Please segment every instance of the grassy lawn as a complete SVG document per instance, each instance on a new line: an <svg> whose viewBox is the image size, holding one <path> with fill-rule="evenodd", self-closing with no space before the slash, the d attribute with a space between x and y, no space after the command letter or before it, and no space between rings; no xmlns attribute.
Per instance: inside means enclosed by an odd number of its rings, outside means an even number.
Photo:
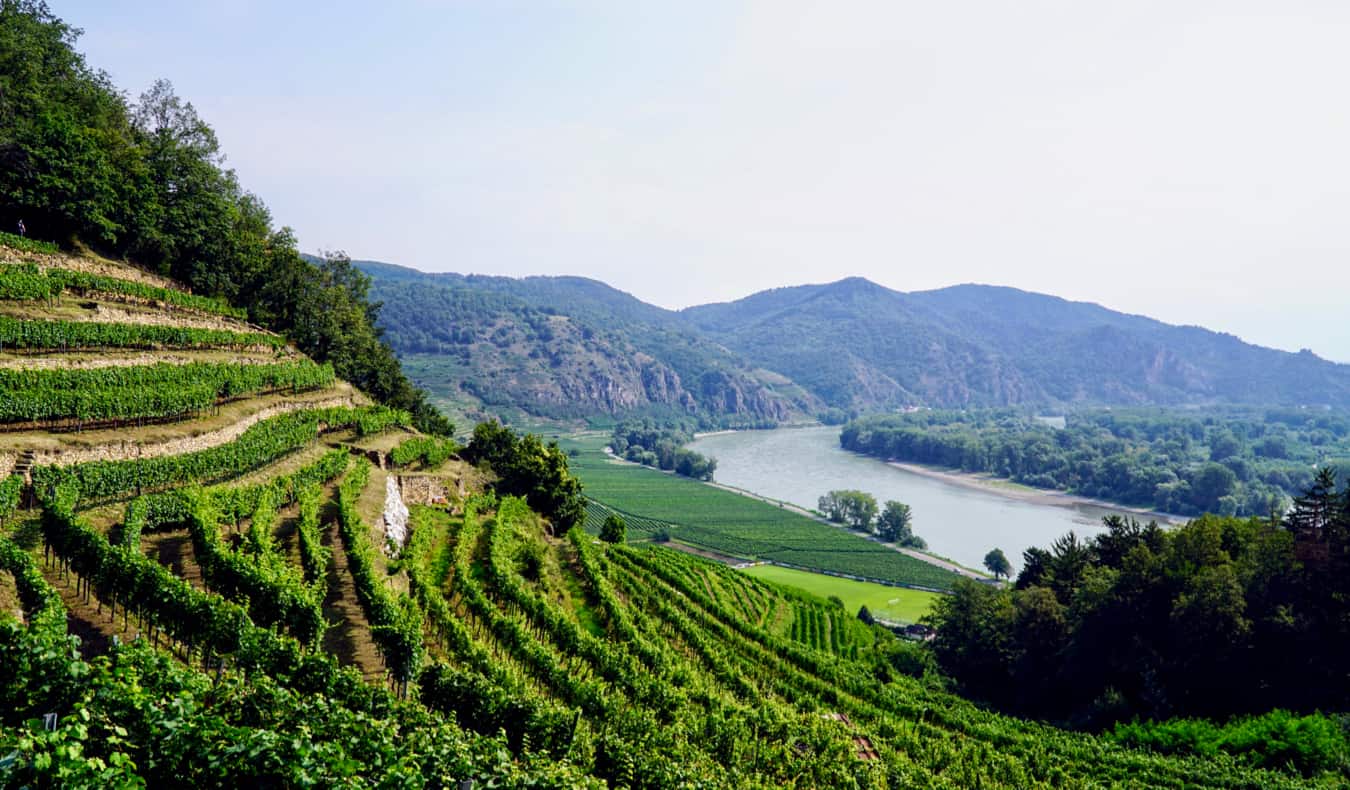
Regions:
<svg viewBox="0 0 1350 790"><path fill-rule="evenodd" d="M743 571L760 579L796 588L821 597L838 596L849 612L856 613L864 604L874 616L896 622L913 623L926 614L937 594L916 590L892 587L768 565L759 565Z"/></svg>
<svg viewBox="0 0 1350 790"><path fill-rule="evenodd" d="M731 556L752 559L766 559L806 568L827 570L898 583L948 590L957 578L954 574L801 514L755 498L633 464L616 462L602 452L608 436L591 435L560 440L560 446L571 455L568 465L583 482L587 496L618 512L633 524L635 537L651 532L650 527L670 524L669 535L682 542ZM587 523L588 529L598 530L598 524Z"/></svg>

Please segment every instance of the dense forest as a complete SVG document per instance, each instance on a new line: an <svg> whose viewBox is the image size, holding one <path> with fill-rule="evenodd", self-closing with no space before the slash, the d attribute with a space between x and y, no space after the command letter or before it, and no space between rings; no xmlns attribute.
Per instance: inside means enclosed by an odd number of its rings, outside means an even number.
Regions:
<svg viewBox="0 0 1350 790"><path fill-rule="evenodd" d="M931 619L938 631L933 646L940 663L966 693L1020 713L1059 719L1081 726L1100 726L1135 717L1158 719L1177 716L1227 717L1284 708L1299 711L1341 711L1350 705L1350 679L1345 658L1350 642L1344 604L1350 597L1350 484L1338 491L1333 470L1324 468L1282 521L1207 515L1172 531L1120 517L1106 518L1107 532L1084 542L1071 533L1047 548L1027 550L1014 589L964 583L938 603Z"/></svg>
<svg viewBox="0 0 1350 790"><path fill-rule="evenodd" d="M420 428L446 434L452 428L402 373L399 362L376 328L381 306L369 300L370 281L343 254L329 254L314 263L302 259L290 228L276 228L263 201L240 185L208 123L162 79L130 102L105 73L91 68L74 48L80 31L52 15L44 1L5 0L0 3L0 228L13 229L22 219L29 235L69 245L81 244L106 255L128 258L182 283L198 294L222 298L246 309L250 321L288 336L302 351L385 404L413 412Z"/></svg>
<svg viewBox="0 0 1350 790"><path fill-rule="evenodd" d="M1350 417L1323 409L1244 409L1234 407L1197 412L1154 409L1102 409L1069 412L1061 429L1023 412L1010 410L922 411L853 420L842 429L840 440L843 448L882 458L990 473L1032 486L1057 489L1171 513L1267 516L1311 483L1316 464L1350 468Z"/></svg>

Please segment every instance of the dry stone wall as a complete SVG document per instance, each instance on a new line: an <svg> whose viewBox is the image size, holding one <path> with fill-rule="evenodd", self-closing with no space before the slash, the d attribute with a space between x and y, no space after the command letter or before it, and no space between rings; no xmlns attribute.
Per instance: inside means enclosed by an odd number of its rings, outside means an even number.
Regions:
<svg viewBox="0 0 1350 790"><path fill-rule="evenodd" d="M445 505L449 500L449 488L450 482L445 478L427 475L405 475L397 477L404 501L410 504L431 505ZM453 484L457 487L458 495L461 499L464 492L462 479L456 479Z"/></svg>

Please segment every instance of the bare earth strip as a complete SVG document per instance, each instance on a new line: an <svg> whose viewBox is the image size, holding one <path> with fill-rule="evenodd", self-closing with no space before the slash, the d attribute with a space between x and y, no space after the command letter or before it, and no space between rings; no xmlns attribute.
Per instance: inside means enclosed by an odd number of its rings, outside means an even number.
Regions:
<svg viewBox="0 0 1350 790"><path fill-rule="evenodd" d="M328 594L324 603L324 614L328 625L323 638L323 649L339 658L340 663L357 667L368 682L378 682L383 678L384 672L379 654L371 638L370 625L356 597L354 585L348 566L346 550L336 525L330 521L324 528L323 543L331 552L328 580Z"/></svg>
<svg viewBox="0 0 1350 790"><path fill-rule="evenodd" d="M25 303L6 302L0 305L0 314L16 319L40 321L49 320L167 326L173 327L244 332L264 331L245 323L221 316L192 312L167 312L163 308L120 303L97 299L77 299L66 297L54 306L39 302ZM93 309L82 306L93 302Z"/></svg>
<svg viewBox="0 0 1350 790"><path fill-rule="evenodd" d="M1186 522L1182 517L1142 508L1135 508L1104 500L1085 497L1062 491L1037 489L1018 485L1004 479L981 474L951 471L915 464L888 460L888 465L918 475L969 489L977 490L1018 501L1041 505L1068 507L1083 505L1132 514L1157 521L1161 524L1178 524Z"/></svg>
<svg viewBox="0 0 1350 790"><path fill-rule="evenodd" d="M199 429L204 425L219 425L215 430L199 430L185 435L182 427L172 430L177 424L153 427L164 431L128 428L117 430L93 431L75 435L55 435L38 432L8 434L0 445L0 473L9 473L19 450L34 450L34 465L58 464L66 465L97 460L112 461L175 455L207 449L232 441L253 425L270 417L299 410L356 405L365 398L343 381L337 387L312 393L311 397L289 395L252 399L222 408L219 416L188 423L186 427ZM154 433L167 437L159 441L150 439Z"/></svg>
<svg viewBox="0 0 1350 790"><path fill-rule="evenodd" d="M107 607L103 607L95 596L91 595L87 601L77 590L77 577L72 573L62 579L58 564L43 564L43 576L57 590L67 611L67 632L80 638L80 653L87 658L106 653L114 636L126 642L137 636L137 622L133 619L127 620L120 607L115 614Z"/></svg>
<svg viewBox="0 0 1350 790"><path fill-rule="evenodd" d="M110 277L191 293L190 289L167 278L150 273L135 267L110 260L64 254L49 254L20 251L0 244L0 262L10 263L23 262L37 263L40 267L54 267L90 274Z"/></svg>
<svg viewBox="0 0 1350 790"><path fill-rule="evenodd" d="M210 351L135 351L131 352L109 351L98 353L66 353L46 357L0 354L0 369L11 370L60 370L147 366L156 364L231 363L243 365L271 364L287 360L295 355L270 352Z"/></svg>

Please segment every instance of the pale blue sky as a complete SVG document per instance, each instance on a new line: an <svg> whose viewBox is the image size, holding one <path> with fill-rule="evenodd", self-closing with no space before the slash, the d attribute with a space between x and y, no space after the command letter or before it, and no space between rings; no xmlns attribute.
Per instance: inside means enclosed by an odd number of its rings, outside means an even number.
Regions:
<svg viewBox="0 0 1350 790"><path fill-rule="evenodd" d="M51 1L52 11L87 31L79 47L133 96L163 76L217 129L231 164L309 250L331 249L434 271L590 275L668 308L734 298L765 288L859 275L904 291L973 281L1016 286L1237 334L1250 341L1350 361L1350 104L1342 99L1350 62L1350 4L1338 2L815 2L588 2L172 3Z"/></svg>

